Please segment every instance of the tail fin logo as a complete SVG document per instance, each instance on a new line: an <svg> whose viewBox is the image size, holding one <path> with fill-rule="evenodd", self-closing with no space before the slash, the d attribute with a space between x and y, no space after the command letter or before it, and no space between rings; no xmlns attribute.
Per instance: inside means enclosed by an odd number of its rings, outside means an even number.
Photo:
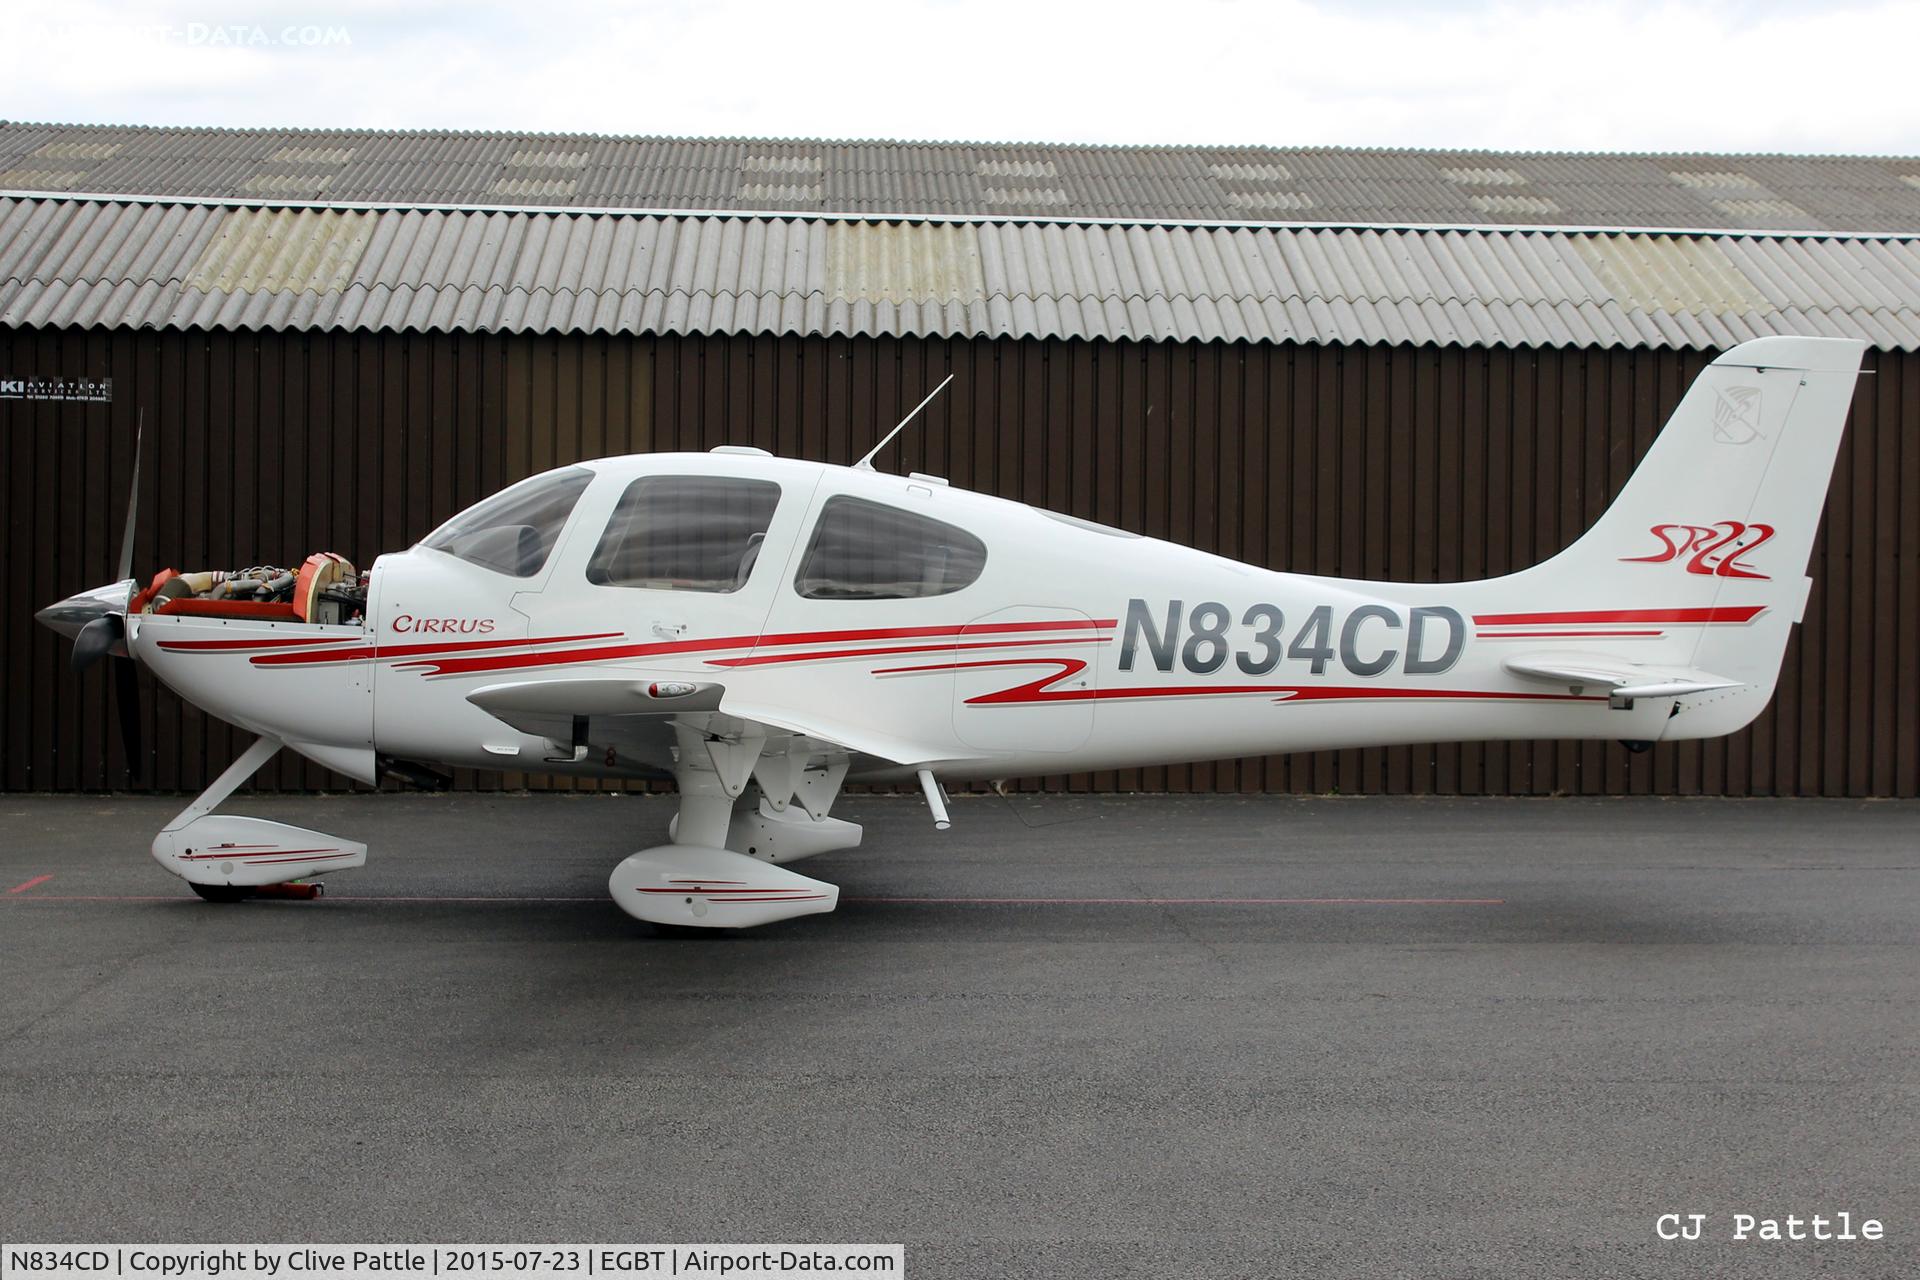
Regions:
<svg viewBox="0 0 1920 1280"><path fill-rule="evenodd" d="M1713 428L1715 441L1731 445L1744 445L1763 437L1759 427L1761 404L1760 388L1753 386L1732 386L1718 391L1713 409Z"/></svg>
<svg viewBox="0 0 1920 1280"><path fill-rule="evenodd" d="M1767 523L1724 520L1709 526L1686 524L1659 524L1651 527L1650 532L1660 543L1660 549L1649 555L1620 558L1623 563L1669 563L1685 558L1685 571L1695 575L1764 580L1770 580L1769 576L1742 562L1743 558L1774 537L1775 527Z"/></svg>

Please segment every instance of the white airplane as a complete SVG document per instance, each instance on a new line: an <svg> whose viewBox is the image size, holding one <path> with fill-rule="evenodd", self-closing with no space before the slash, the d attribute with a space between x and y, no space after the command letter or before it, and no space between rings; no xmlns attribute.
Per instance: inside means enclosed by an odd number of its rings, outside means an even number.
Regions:
<svg viewBox="0 0 1920 1280"><path fill-rule="evenodd" d="M1811 582L1804 576L1864 347L1860 341L1770 336L1734 347L1699 376L1618 499L1587 534L1551 560L1506 577L1463 584L1368 582L1276 572L910 475L773 457L755 448L618 457L564 467L512 485L362 574L336 554L314 555L299 569L131 576L131 510L120 581L42 610L41 620L76 639L74 665L127 656L205 711L260 737L153 841L152 855L212 901L363 865L365 844L215 808L283 746L367 784L389 775L430 782L430 764L624 779L672 776L681 799L666 839L614 868L611 895L631 915L663 926L744 927L835 909L839 890L784 864L860 843L861 827L830 815L845 781L918 781L937 827L949 825L942 783L1112 769L1232 756L1471 739L1615 739L1632 746L1726 734L1750 723L1768 701Z"/></svg>

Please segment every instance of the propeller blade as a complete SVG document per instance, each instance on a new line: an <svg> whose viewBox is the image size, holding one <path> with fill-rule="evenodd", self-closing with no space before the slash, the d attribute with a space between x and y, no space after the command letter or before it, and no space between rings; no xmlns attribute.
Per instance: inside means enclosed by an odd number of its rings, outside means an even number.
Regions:
<svg viewBox="0 0 1920 1280"><path fill-rule="evenodd" d="M74 646L70 661L72 671L82 672L106 655L125 637L125 615L109 613L93 619L80 628L74 639Z"/></svg>
<svg viewBox="0 0 1920 1280"><path fill-rule="evenodd" d="M144 409L137 418L136 435L136 445L127 511L119 562L119 579L125 580L133 578L133 560L144 428Z"/></svg>
<svg viewBox="0 0 1920 1280"><path fill-rule="evenodd" d="M144 760L143 751L139 681L136 663L128 658L114 661L115 685L114 694L125 756L130 776L136 781L142 777Z"/></svg>

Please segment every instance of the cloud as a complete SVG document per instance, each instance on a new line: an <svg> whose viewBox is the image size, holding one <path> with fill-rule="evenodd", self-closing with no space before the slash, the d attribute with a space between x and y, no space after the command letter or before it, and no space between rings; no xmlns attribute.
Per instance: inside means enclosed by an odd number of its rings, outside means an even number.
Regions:
<svg viewBox="0 0 1920 1280"><path fill-rule="evenodd" d="M1920 110L1905 87L1907 51L1920 43L1920 5L1880 2L1808 10L1782 3L1339 4L1301 0L1117 0L1104 4L851 0L829 7L728 1L610 5L560 0L533 6L430 5L399 12L377 3L119 6L76 0L19 29L0 108L7 118L171 124L450 128L651 134L1540 149L1920 152Z"/></svg>

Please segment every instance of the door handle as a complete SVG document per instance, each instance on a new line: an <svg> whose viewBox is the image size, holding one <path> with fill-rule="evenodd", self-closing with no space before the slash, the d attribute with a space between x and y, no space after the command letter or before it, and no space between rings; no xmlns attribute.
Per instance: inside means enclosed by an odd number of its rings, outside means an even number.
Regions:
<svg viewBox="0 0 1920 1280"><path fill-rule="evenodd" d="M687 631L687 625L683 622L675 622L657 621L652 624L651 629L656 636L667 639L679 637Z"/></svg>

